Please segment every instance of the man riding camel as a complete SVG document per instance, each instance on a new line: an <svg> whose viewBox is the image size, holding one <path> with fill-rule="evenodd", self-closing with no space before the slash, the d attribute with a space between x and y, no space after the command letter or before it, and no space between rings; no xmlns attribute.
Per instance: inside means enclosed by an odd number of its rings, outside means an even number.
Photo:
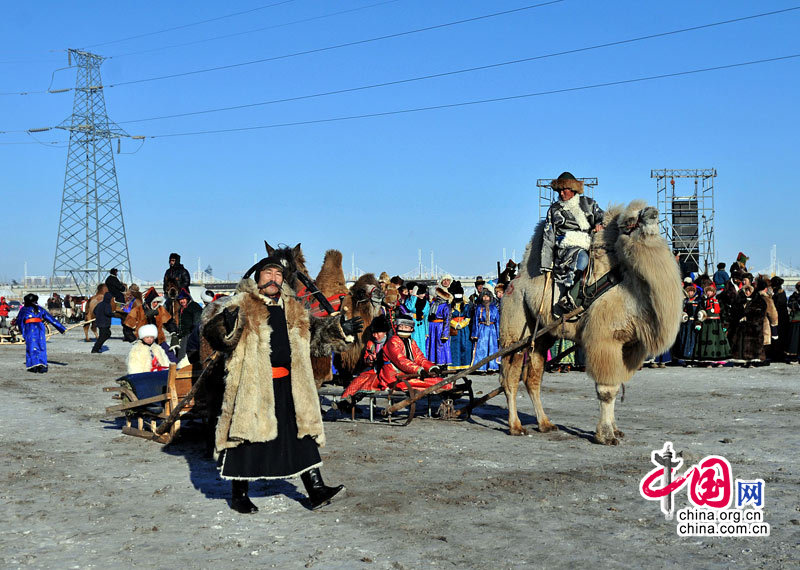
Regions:
<svg viewBox="0 0 800 570"><path fill-rule="evenodd" d="M544 273L552 272L552 277L558 289L559 300L557 305L562 314L575 309L575 301L569 293L576 280L588 265L589 258L588 253L591 243L591 234L601 229L604 212L592 198L583 196L584 188L583 182L576 179L570 172L564 172L550 184L554 191L558 192L559 200L553 203L548 210L543 231L543 239L541 255L541 268Z"/></svg>

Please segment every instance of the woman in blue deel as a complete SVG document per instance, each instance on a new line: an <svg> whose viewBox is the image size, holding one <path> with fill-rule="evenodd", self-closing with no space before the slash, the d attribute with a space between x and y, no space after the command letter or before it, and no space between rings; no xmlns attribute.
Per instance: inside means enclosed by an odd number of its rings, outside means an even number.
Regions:
<svg viewBox="0 0 800 570"><path fill-rule="evenodd" d="M29 372L40 373L46 373L48 369L45 321L62 333L66 331L65 327L54 318L43 308L38 305L38 296L30 292L23 299L24 305L20 310L16 320L26 344L26 367Z"/></svg>

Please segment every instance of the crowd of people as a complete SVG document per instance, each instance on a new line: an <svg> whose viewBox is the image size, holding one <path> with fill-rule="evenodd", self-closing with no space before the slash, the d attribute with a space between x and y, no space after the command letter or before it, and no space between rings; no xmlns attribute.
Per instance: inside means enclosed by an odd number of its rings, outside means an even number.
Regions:
<svg viewBox="0 0 800 570"><path fill-rule="evenodd" d="M670 352L658 357L655 362L663 364L674 362L689 366L719 367L728 364L748 366L766 365L772 362L797 363L800 344L800 283L796 283L794 293L788 298L783 288L784 280L779 276L752 275L745 266L749 258L740 252L728 272L724 263L719 263L713 276L690 274L684 278L684 307L679 335Z"/></svg>

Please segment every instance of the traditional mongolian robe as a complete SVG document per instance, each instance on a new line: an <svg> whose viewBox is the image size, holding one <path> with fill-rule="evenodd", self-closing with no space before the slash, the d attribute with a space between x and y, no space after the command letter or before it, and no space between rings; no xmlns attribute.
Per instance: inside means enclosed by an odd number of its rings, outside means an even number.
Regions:
<svg viewBox="0 0 800 570"><path fill-rule="evenodd" d="M763 356L763 330L764 320L767 310L767 303L759 293L753 293L749 298L740 290L731 308L731 330L730 341L732 358L741 361L746 361L760 360Z"/></svg>
<svg viewBox="0 0 800 570"><path fill-rule="evenodd" d="M431 305L428 317L429 323L429 328L426 353L429 360L440 366L448 366L452 363L451 352L450 325L450 316L451 312L449 304L447 301L437 298Z"/></svg>
<svg viewBox="0 0 800 570"><path fill-rule="evenodd" d="M709 297L703 300L705 317L701 323L701 329L698 334L694 356L697 361L712 362L719 362L730 358L730 348L721 318L721 305L715 297Z"/></svg>
<svg viewBox="0 0 800 570"><path fill-rule="evenodd" d="M471 320L472 306L461 301L453 304L451 308L450 325L450 346L452 362L451 369L464 369L470 366L472 358L473 345L470 336L470 324Z"/></svg>
<svg viewBox="0 0 800 570"><path fill-rule="evenodd" d="M677 345L677 357L685 361L691 361L695 358L694 354L698 332L695 327L697 323L696 320L700 306L699 301L697 296L684 299L683 314L683 321L680 326Z"/></svg>
<svg viewBox="0 0 800 570"><path fill-rule="evenodd" d="M54 318L44 308L37 306L33 307L23 306L19 311L16 321L26 343L26 369L42 366L46 370L48 365L47 361L46 332L45 323L48 323L62 333L65 332L65 327Z"/></svg>
<svg viewBox="0 0 800 570"><path fill-rule="evenodd" d="M311 349L315 355L329 353L333 346L319 340L321 327L338 326L339 318L311 319L305 308L294 297L293 291L285 285L278 301L260 295L253 279L242 279L235 295L209 305L203 316L201 333L211 348L224 353L224 394L215 432L215 450L222 478L244 480L284 478L299 475L322 464L317 447L324 446L325 438L320 409L311 363Z"/></svg>
<svg viewBox="0 0 800 570"><path fill-rule="evenodd" d="M790 327L789 325L788 341L786 349L786 354L787 360L796 361L800 352L800 291L796 291L788 298L788 308Z"/></svg>
<svg viewBox="0 0 800 570"><path fill-rule="evenodd" d="M422 390L439 382L441 378L418 378L397 382L397 374L416 374L422 370L429 371L435 364L427 360L412 337L404 338L398 335L394 335L387 341L383 351L384 363L379 374L379 382L382 389L394 389L407 390L406 381L413 389ZM453 386L448 384L441 389L446 390Z"/></svg>
<svg viewBox="0 0 800 570"><path fill-rule="evenodd" d="M472 362L473 365L489 355L498 351L499 325L499 311L496 303L490 303L488 307L482 304L476 306L474 314L473 323L472 336L474 340L474 356ZM492 371L499 370L500 359L494 359L477 370Z"/></svg>
<svg viewBox="0 0 800 570"><path fill-rule="evenodd" d="M378 343L373 340L368 341L366 345L364 357L364 362L368 368L351 381L343 393L341 398L347 398L355 395L359 392L364 392L377 391L381 389L378 375L384 363L383 353L383 349L388 339L385 337L383 343Z"/></svg>
<svg viewBox="0 0 800 570"><path fill-rule="evenodd" d="M410 296L405 305L409 313L414 316L415 322L415 327L411 337L416 343L424 357L427 342L428 328L427 315L429 311L429 304L427 300L420 300L415 296Z"/></svg>

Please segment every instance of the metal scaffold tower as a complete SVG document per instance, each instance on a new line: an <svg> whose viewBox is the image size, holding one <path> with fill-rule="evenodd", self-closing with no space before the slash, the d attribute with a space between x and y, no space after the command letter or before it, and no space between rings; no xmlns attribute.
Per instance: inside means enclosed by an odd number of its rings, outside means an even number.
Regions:
<svg viewBox="0 0 800 570"><path fill-rule="evenodd" d="M715 269L714 214L714 179L717 175L716 170L712 169L669 169L651 170L651 178L656 178L660 229L675 254L680 256L681 269L684 273L695 272L713 273ZM691 183L687 186L683 181L687 179Z"/></svg>
<svg viewBox="0 0 800 570"><path fill-rule="evenodd" d="M551 204L558 199L558 194L553 191L551 185L555 179L538 179L536 185L539 189L538 202L538 211L539 219L543 218L546 214ZM598 184L598 178L576 178L584 183L585 194L593 199L594 189Z"/></svg>
<svg viewBox="0 0 800 570"><path fill-rule="evenodd" d="M70 132L69 143L58 235L53 270L53 283L73 281L82 293L90 292L93 285L102 281L109 269L117 268L123 281L131 275L131 269L111 140L129 136L107 116L100 70L104 57L84 51L69 49L70 64L78 68L72 115L57 127Z"/></svg>

